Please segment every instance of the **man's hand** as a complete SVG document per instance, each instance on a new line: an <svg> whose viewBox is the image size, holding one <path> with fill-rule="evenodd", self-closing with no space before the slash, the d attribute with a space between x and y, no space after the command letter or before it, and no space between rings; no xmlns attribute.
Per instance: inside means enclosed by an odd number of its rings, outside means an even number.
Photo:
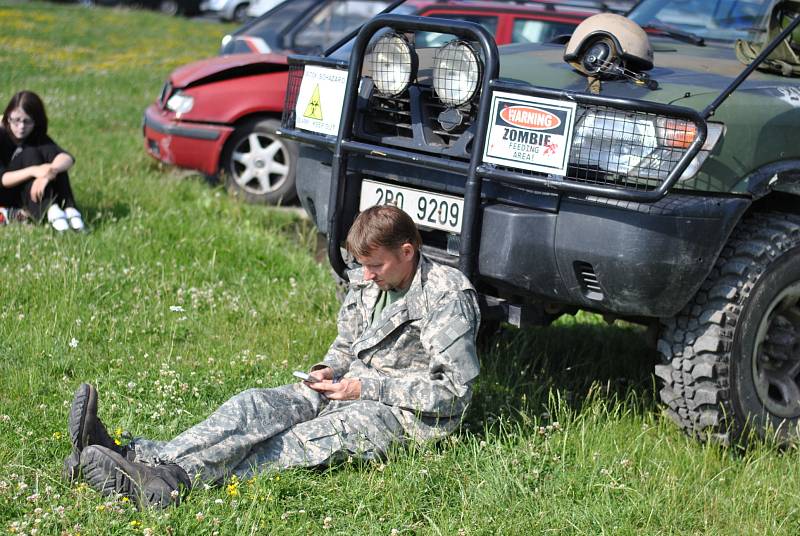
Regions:
<svg viewBox="0 0 800 536"><path fill-rule="evenodd" d="M309 376L313 377L316 381L329 380L333 380L334 376L334 370L330 367L322 367L324 368L317 369L313 371L309 372Z"/></svg>
<svg viewBox="0 0 800 536"><path fill-rule="evenodd" d="M360 398L361 392L361 380L353 378L345 378L335 384L332 380L327 380L311 383L305 383L308 387L318 392L331 400L356 400Z"/></svg>

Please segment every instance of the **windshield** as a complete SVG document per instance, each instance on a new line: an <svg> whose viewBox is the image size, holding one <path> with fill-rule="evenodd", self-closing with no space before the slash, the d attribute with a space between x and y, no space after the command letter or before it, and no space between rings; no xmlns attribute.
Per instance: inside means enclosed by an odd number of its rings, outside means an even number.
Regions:
<svg viewBox="0 0 800 536"><path fill-rule="evenodd" d="M236 34L243 33L251 36L266 37L277 32L281 32L290 24L294 23L317 4L318 0L292 0L283 2L263 16L249 25L244 26L241 30L236 32Z"/></svg>
<svg viewBox="0 0 800 536"><path fill-rule="evenodd" d="M338 41L343 37L385 9L389 2L372 0L337 0L326 5L312 16L306 23L295 31L295 37L289 48L299 51L316 52L321 52Z"/></svg>
<svg viewBox="0 0 800 536"><path fill-rule="evenodd" d="M643 27L649 26L664 27L690 33L706 39L732 41L738 38L746 39L752 37L752 30L764 27L765 16L774 0L642 0L627 16Z"/></svg>

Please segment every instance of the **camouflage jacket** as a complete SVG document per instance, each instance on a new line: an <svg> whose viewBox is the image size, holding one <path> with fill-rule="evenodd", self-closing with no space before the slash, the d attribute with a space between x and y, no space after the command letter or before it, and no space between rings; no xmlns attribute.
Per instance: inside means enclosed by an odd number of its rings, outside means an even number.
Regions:
<svg viewBox="0 0 800 536"><path fill-rule="evenodd" d="M418 267L410 287L405 296L384 309L382 316L370 325L370 317L380 293L377 284L363 280L363 272L360 268L350 271L350 288L338 315L338 334L323 361L314 367L330 366L336 377L360 378L362 384L361 399L378 401L390 406L410 437L421 440L442 436L457 426L471 397L471 382L478 376L479 366L475 345L480 316L476 293L470 282L458 270L437 264L420 255Z"/></svg>

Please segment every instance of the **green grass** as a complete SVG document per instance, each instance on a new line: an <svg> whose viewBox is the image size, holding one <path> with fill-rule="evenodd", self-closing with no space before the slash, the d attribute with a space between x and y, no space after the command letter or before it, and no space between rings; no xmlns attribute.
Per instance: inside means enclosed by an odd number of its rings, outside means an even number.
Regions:
<svg viewBox="0 0 800 536"><path fill-rule="evenodd" d="M53 137L76 155L73 188L93 231L87 236L55 236L45 227L10 226L0 232L0 531L47 534L252 534L256 533L417 534L795 534L800 531L798 454L762 445L743 453L700 444L687 438L661 416L651 372L655 358L639 329L625 325L605 326L593 315L562 319L553 328L506 332L481 349L482 373L464 430L443 443L393 452L383 464L364 466L354 462L326 471L291 470L220 488L194 490L184 505L168 512L138 511L126 502L105 499L84 486L69 486L59 479L61 460L70 451L64 423L70 398L81 380L96 383L101 393L101 417L115 431L166 439L199 420L227 398L244 388L288 383L292 369L307 367L323 354L334 333L335 297L326 267L313 262L314 230L291 214L237 203L195 175L157 166L143 151L140 129L141 111L153 100L170 69L214 53L228 26L169 18L145 11L82 8L65 4L0 2L0 95L4 101L21 88L36 90L46 99Z"/></svg>

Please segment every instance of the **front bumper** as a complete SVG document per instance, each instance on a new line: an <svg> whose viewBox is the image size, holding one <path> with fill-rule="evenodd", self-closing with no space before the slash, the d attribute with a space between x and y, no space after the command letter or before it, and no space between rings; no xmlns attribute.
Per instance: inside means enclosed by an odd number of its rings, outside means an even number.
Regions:
<svg viewBox="0 0 800 536"><path fill-rule="evenodd" d="M572 306L630 317L670 317L675 315L694 295L711 270L722 246L742 214L751 203L744 197L711 197L672 193L656 203L642 203L589 196L545 194L516 188L506 188L484 180L479 208L480 229L473 283L486 294L521 302L541 302ZM328 234L332 153L327 149L301 145L297 177L297 189L301 202L321 232ZM412 166L402 167L372 158L363 158L352 167L359 172L348 172L346 182L360 184L360 176L417 187L463 194L463 177ZM447 253L445 232L432 232L425 235L426 251L441 261L457 266L459 255ZM338 210L344 212L344 219L349 222L357 211L357 194Z"/></svg>
<svg viewBox="0 0 800 536"><path fill-rule="evenodd" d="M219 168L220 156L227 140L234 129L228 126L186 122L169 117L155 104L151 104L145 111L143 121L144 149L154 158L164 163L199 171L207 175L217 175Z"/></svg>

